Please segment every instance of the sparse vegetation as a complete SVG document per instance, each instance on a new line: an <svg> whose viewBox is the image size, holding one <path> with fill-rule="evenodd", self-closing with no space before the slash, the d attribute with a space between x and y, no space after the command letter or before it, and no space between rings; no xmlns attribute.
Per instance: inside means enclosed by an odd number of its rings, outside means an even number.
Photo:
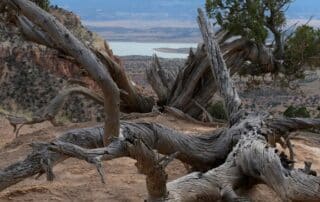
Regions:
<svg viewBox="0 0 320 202"><path fill-rule="evenodd" d="M50 0L30 0L35 3L40 7L45 10L48 11L50 6Z"/></svg>
<svg viewBox="0 0 320 202"><path fill-rule="evenodd" d="M307 109L306 107L299 107L289 106L285 111L283 114L285 117L292 118L298 117L301 118L308 118L310 117L310 113Z"/></svg>
<svg viewBox="0 0 320 202"><path fill-rule="evenodd" d="M304 69L300 67L305 64L309 67L314 67L319 65L318 59L314 57L319 57L320 49L320 30L316 28L311 27L307 25L299 26L288 39L285 45L285 65L285 74L291 74L289 75L295 74L299 77L302 77Z"/></svg>
<svg viewBox="0 0 320 202"><path fill-rule="evenodd" d="M222 120L227 120L227 116L224 105L222 101L219 101L213 104L208 107L208 111L211 115L214 118Z"/></svg>

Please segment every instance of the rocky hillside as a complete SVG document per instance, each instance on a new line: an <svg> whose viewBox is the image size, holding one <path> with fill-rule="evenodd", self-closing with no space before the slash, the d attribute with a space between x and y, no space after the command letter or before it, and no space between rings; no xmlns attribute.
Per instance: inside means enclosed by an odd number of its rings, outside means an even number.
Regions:
<svg viewBox="0 0 320 202"><path fill-rule="evenodd" d="M58 51L26 40L21 34L18 28L8 21L0 20L1 31L0 36L0 107L12 112L33 112L45 105L51 99L57 94L59 90L66 86L69 79L78 79L86 82L92 89L97 89L93 81L89 78L84 70L72 61L72 59L66 57ZM86 44L93 46L112 55L112 53L104 39L86 29L81 23L80 18L73 13L59 8L51 7L50 12L82 41ZM63 116L73 121L87 121L99 115L97 108L92 102L86 100L80 96L73 96L66 104L65 109L62 115Z"/></svg>

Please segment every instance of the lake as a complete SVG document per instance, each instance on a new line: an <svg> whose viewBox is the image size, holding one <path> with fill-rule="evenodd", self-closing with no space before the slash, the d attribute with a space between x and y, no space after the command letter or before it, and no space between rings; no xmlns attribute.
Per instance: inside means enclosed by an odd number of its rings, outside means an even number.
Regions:
<svg viewBox="0 0 320 202"><path fill-rule="evenodd" d="M118 42L110 41L112 42L108 42L115 55L121 56L138 55L147 56L151 56L156 53L158 57L169 58L187 58L188 54L180 53L174 53L160 52L155 50L155 49L162 48L174 48L172 49L181 48L195 48L197 47L197 43L165 43L133 42Z"/></svg>

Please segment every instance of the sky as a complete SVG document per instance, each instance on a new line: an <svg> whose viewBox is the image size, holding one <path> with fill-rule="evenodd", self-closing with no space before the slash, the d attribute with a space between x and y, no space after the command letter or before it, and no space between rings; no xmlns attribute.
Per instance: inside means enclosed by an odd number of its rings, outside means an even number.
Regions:
<svg viewBox="0 0 320 202"><path fill-rule="evenodd" d="M81 17L85 24L90 25L100 25L102 26L114 23L121 22L120 24L130 24L132 22L143 21L152 25L159 22L159 25L164 24L169 24L173 22L180 22L172 24L186 23L182 26L196 26L196 22L197 8L204 7L205 0L51 0L51 5L58 5L58 6L74 12ZM308 19L312 16L315 23L320 25L320 0L295 0L290 6L286 13L290 22L299 19ZM154 27L158 27L155 24Z"/></svg>
<svg viewBox="0 0 320 202"><path fill-rule="evenodd" d="M95 20L99 21L118 20L134 19L139 20L156 20L160 19L165 20L169 19L172 20L189 20L193 19L196 14L196 7L203 7L204 3L204 0L135 0L50 0L53 5L57 4L59 6L75 12L81 16L83 20L93 21Z"/></svg>
<svg viewBox="0 0 320 202"><path fill-rule="evenodd" d="M73 12L80 16L85 25L97 27L128 27L126 28L141 27L183 27L196 28L197 26L196 20L197 12L197 8L203 8L206 0L51 0L51 4L64 8ZM320 0L295 0L286 12L289 26L297 22L303 24L308 21L311 16L313 20L308 23L312 26L320 27Z"/></svg>

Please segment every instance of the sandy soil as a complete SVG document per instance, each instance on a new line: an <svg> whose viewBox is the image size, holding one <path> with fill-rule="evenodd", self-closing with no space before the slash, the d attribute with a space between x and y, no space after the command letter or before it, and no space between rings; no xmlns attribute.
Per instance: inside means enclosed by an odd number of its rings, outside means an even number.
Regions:
<svg viewBox="0 0 320 202"><path fill-rule="evenodd" d="M1 192L0 193L0 201L111 201L143 201L146 197L145 177L137 173L136 167L134 165L135 161L128 158L121 158L104 163L107 181L105 185L100 182L100 179L94 167L85 162L74 159L69 159L56 166L53 170L57 178L52 182L47 182L44 176L37 180L33 178L27 179ZM54 127L47 123L39 124L31 127L27 126L23 128L19 137L15 139L10 125L2 118L0 118L0 170L10 164L24 158L30 151L28 144L34 141L47 141L59 136L62 132L73 128L93 126L97 123L71 124L61 127ZM318 146L320 141L315 135L311 134L302 137L298 136L294 142L297 159L301 168L303 164L302 161L306 159L313 162L317 172L320 173L320 147ZM144 120L160 123L176 129L187 132L206 132L216 129L213 128L197 125L168 116L159 116L155 118L148 118ZM271 190L264 185L260 185L253 188L248 194L254 201L280 201L272 190ZM174 161L168 167L169 181L185 174L186 170L180 161Z"/></svg>

